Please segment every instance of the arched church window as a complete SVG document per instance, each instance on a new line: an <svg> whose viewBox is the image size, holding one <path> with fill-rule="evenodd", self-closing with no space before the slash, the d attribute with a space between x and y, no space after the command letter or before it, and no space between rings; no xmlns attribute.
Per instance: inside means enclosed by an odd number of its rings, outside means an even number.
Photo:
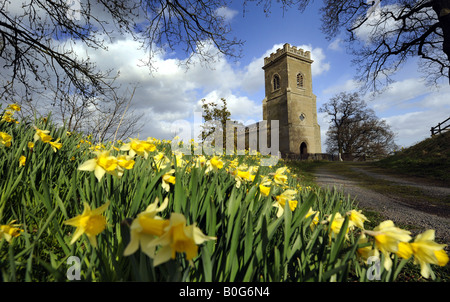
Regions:
<svg viewBox="0 0 450 302"><path fill-rule="evenodd" d="M303 88L304 86L304 79L303 74L299 73L297 75L297 87Z"/></svg>
<svg viewBox="0 0 450 302"><path fill-rule="evenodd" d="M275 74L273 78L273 89L276 90L280 88L280 79L279 75Z"/></svg>

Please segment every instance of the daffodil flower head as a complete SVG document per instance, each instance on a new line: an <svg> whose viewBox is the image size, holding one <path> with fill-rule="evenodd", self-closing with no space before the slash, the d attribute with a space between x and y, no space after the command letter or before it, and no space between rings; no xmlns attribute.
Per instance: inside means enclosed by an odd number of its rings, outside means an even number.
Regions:
<svg viewBox="0 0 450 302"><path fill-rule="evenodd" d="M117 162L120 167L128 170L132 169L135 163L134 158L133 156L127 155L121 155L117 156Z"/></svg>
<svg viewBox="0 0 450 302"><path fill-rule="evenodd" d="M272 206L277 207L278 211L277 212L277 217L281 217L283 215L286 203L287 201L289 205L289 210L294 211L298 204L298 201L293 199L296 197L297 191L291 189L287 189L281 194L275 197L276 199L276 203Z"/></svg>
<svg viewBox="0 0 450 302"><path fill-rule="evenodd" d="M6 110L8 110L21 111L21 109L20 105L13 103L15 104L11 104L7 106Z"/></svg>
<svg viewBox="0 0 450 302"><path fill-rule="evenodd" d="M369 235L374 237L375 241L375 245L378 250L385 255L384 268L389 271L392 266L392 261L390 257L390 253L397 253L399 246L399 242L409 242L412 238L409 231L404 230L397 227L394 224L391 220L387 220L382 222L376 227L371 231L365 231L365 233Z"/></svg>
<svg viewBox="0 0 450 302"><path fill-rule="evenodd" d="M12 136L4 132L0 132L0 143L6 146L6 147L10 147L11 146Z"/></svg>
<svg viewBox="0 0 450 302"><path fill-rule="evenodd" d="M176 258L176 253L185 253L187 260L192 263L192 259L198 255L198 245L208 240L214 240L217 238L204 235L200 229L195 224L186 226L186 219L181 213L172 213L170 219L170 223L165 229L165 233L160 237L149 244L151 246L156 246L161 245L161 247L156 254L154 258L154 267L160 264Z"/></svg>
<svg viewBox="0 0 450 302"><path fill-rule="evenodd" d="M51 132L48 130L42 130L35 127L34 127L36 131L34 135L34 142L38 141L39 140L43 141L45 143L49 143L52 139L52 137L47 134Z"/></svg>
<svg viewBox="0 0 450 302"><path fill-rule="evenodd" d="M19 159L19 166L25 166L26 161L26 157L22 155Z"/></svg>
<svg viewBox="0 0 450 302"><path fill-rule="evenodd" d="M444 266L449 262L449 257L443 249L446 245L444 244L439 244L435 242L435 230L428 230L416 236L414 241L410 245L414 259L414 264L420 264L421 270L421 275L425 278L429 278L431 273L431 269L430 264Z"/></svg>
<svg viewBox="0 0 450 302"><path fill-rule="evenodd" d="M59 143L60 139L59 137L58 139L53 142L50 141L48 142L51 146L54 152L56 153L58 149L61 149L62 145L62 143Z"/></svg>
<svg viewBox="0 0 450 302"><path fill-rule="evenodd" d="M175 184L176 180L176 177L172 174L175 173L175 169L172 169L166 173L162 176L162 187L165 191L169 192L170 190L170 184Z"/></svg>
<svg viewBox="0 0 450 302"><path fill-rule="evenodd" d="M0 240L4 238L6 241L10 243L13 237L14 238L20 236L20 234L24 231L18 227L20 227L20 224L15 224L16 220L12 220L9 224L4 225L0 225Z"/></svg>
<svg viewBox="0 0 450 302"><path fill-rule="evenodd" d="M373 256L380 258L379 257L379 251L375 248L373 248L373 244L370 244L368 238L364 233L362 233L358 240L358 245L362 245L366 243L369 243L369 244L363 247L358 248L357 251L357 255L367 264L368 259Z"/></svg>
<svg viewBox="0 0 450 302"><path fill-rule="evenodd" d="M310 228L313 229L319 222L319 211L316 211L312 210L312 206L308 211L306 215L305 214L305 218L307 218L313 215L314 215L312 222L311 220Z"/></svg>
<svg viewBox="0 0 450 302"><path fill-rule="evenodd" d="M243 181L253 181L254 177L254 175L252 175L250 171L243 171L238 168L238 169L233 172L235 179L236 183L236 187L239 188Z"/></svg>
<svg viewBox="0 0 450 302"><path fill-rule="evenodd" d="M154 202L147 207L145 211L140 213L132 222L130 228L130 241L124 251L124 256L128 256L136 252L140 246L145 254L152 258L155 256L155 246L151 245L151 241L162 235L163 235L165 227L169 226L169 221L162 218L156 215L164 210L165 210L168 204L168 199L167 196L159 207L159 200L157 197Z"/></svg>
<svg viewBox="0 0 450 302"><path fill-rule="evenodd" d="M217 171L223 168L224 164L222 160L217 156L213 156L207 163L207 168L205 172L206 173L210 172L211 170L216 171Z"/></svg>
<svg viewBox="0 0 450 302"><path fill-rule="evenodd" d="M207 161L204 155L200 155L196 157L195 162L195 166L198 168L203 168L206 164Z"/></svg>
<svg viewBox="0 0 450 302"><path fill-rule="evenodd" d="M364 229L364 222L369 220L367 218L364 214L360 213L363 211L357 211L353 209L347 213L349 217L349 227L352 228L355 226L356 226L361 229Z"/></svg>
<svg viewBox="0 0 450 302"><path fill-rule="evenodd" d="M81 235L86 234L92 246L96 248L97 244L96 236L102 232L106 228L107 224L106 217L102 215L104 211L108 208L110 202L108 201L103 205L96 209L92 210L91 209L88 203L84 202L84 209L82 214L70 219L65 221L64 224L74 226L77 228L72 238L71 243L72 245Z"/></svg>
<svg viewBox="0 0 450 302"><path fill-rule="evenodd" d="M158 171L159 170L164 169L171 163L170 159L166 156L164 152L160 152L153 157L153 158L155 165Z"/></svg>
<svg viewBox="0 0 450 302"><path fill-rule="evenodd" d="M264 184L260 184L259 187L261 194L267 197L268 195L269 197L269 195L271 188L272 187L267 186L262 185Z"/></svg>
<svg viewBox="0 0 450 302"><path fill-rule="evenodd" d="M121 175L117 169L118 165L118 161L116 157L110 155L110 151L95 151L92 153L96 154L96 158L88 160L79 166L77 170L86 171L94 171L96 178L100 181L106 173L116 176L120 177Z"/></svg>
<svg viewBox="0 0 450 302"><path fill-rule="evenodd" d="M342 228L345 221L345 217L343 217L339 212L335 212L334 217L331 214L328 218L329 224L330 222L330 234L329 232L330 240L333 236L337 236L340 232ZM347 227L346 231L345 229L346 234L345 235L346 239L348 239L348 235L349 227Z"/></svg>
<svg viewBox="0 0 450 302"><path fill-rule="evenodd" d="M279 185L284 186L287 184L287 175L283 174L286 172L287 168L288 167L280 167L282 168L278 168L273 175L274 182Z"/></svg>
<svg viewBox="0 0 450 302"><path fill-rule="evenodd" d="M149 152L156 150L156 146L152 143L149 141L145 141L138 139L134 138L130 138L130 142L122 145L120 149L120 150L125 151L129 151L129 155L132 156L138 155L143 157L147 160Z"/></svg>

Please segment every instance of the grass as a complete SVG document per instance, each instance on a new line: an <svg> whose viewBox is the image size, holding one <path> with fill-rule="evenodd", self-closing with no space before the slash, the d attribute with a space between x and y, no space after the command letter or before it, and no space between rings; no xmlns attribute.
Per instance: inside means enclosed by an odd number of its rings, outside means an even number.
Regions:
<svg viewBox="0 0 450 302"><path fill-rule="evenodd" d="M392 173L399 173L407 175L421 177L437 181L447 186L450 186L450 131L443 133L443 134L428 138L406 149L403 149L399 151L394 155L373 163L373 166L381 168Z"/></svg>
<svg viewBox="0 0 450 302"><path fill-rule="evenodd" d="M388 172L387 168L381 169L375 169L372 163L356 162L328 162L327 168L336 173L351 179L357 179L359 183L359 186L393 198L403 199L429 203L438 205L443 204L450 205L450 196L440 197L431 196L419 188L412 186L404 185L392 182L392 181L374 177L366 174L366 173L355 170L352 168L361 168L368 171L375 172L384 173L392 175L394 171ZM314 166L309 169L313 170Z"/></svg>

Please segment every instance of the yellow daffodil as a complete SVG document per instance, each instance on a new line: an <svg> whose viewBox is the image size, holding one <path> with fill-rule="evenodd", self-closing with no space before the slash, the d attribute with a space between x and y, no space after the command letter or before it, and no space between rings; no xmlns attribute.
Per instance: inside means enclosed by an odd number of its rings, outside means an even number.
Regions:
<svg viewBox="0 0 450 302"><path fill-rule="evenodd" d="M273 175L274 182L279 185L284 186L287 184L287 175L283 174L286 172L287 168L288 167L281 167L283 168L278 168Z"/></svg>
<svg viewBox="0 0 450 302"><path fill-rule="evenodd" d="M108 201L103 205L96 209L93 210L92 211L88 203L84 202L84 209L82 214L70 219L65 221L64 224L70 225L76 227L74 234L70 243L73 244L81 235L86 234L92 246L96 248L97 246L97 241L96 236L101 233L105 229L107 224L106 217L102 215L104 211L108 208L110 202Z"/></svg>
<svg viewBox="0 0 450 302"><path fill-rule="evenodd" d="M120 150L125 151L129 151L129 155L131 156L135 156L136 154L145 158L146 160L148 157L148 153L153 151L156 150L156 146L150 142L137 139L130 139L130 142L122 145L120 149Z"/></svg>
<svg viewBox="0 0 450 302"><path fill-rule="evenodd" d="M128 155L119 155L117 158L117 162L120 167L128 170L132 169L135 163L134 159L133 161L133 156Z"/></svg>
<svg viewBox="0 0 450 302"><path fill-rule="evenodd" d="M444 244L439 244L435 242L435 230L428 230L416 236L414 242L411 242L410 245L414 259L414 264L420 264L421 270L421 275L425 278L429 278L431 271L430 264L444 266L449 262L449 257L443 249L446 245Z"/></svg>
<svg viewBox="0 0 450 302"><path fill-rule="evenodd" d="M13 115L14 113L10 111L6 111L4 115L2 116L2 120L7 122L10 123L16 122L16 121L13 117Z"/></svg>
<svg viewBox="0 0 450 302"><path fill-rule="evenodd" d="M261 184L260 183L259 187L261 194L265 196L269 196L269 195L271 188L272 187L265 186Z"/></svg>
<svg viewBox="0 0 450 302"><path fill-rule="evenodd" d="M4 238L7 242L11 242L11 239L19 236L23 231L23 230L19 228L20 224L13 224L17 221L15 219L8 224L6 225L0 225L0 240Z"/></svg>
<svg viewBox="0 0 450 302"><path fill-rule="evenodd" d="M175 169L172 169L166 173L162 176L162 185L163 189L167 191L168 193L170 190L170 184L175 184L176 178L175 180L175 176L171 175L175 172Z"/></svg>
<svg viewBox="0 0 450 302"><path fill-rule="evenodd" d="M321 214L317 211L313 211L312 208L310 208L305 216L305 218L307 218L313 215L314 215L313 219L310 225L310 228L313 229L319 222L319 214Z"/></svg>
<svg viewBox="0 0 450 302"><path fill-rule="evenodd" d="M236 183L236 187L239 188L241 185L243 181L249 181L249 182L254 180L254 175L252 175L250 171L242 171L238 169L232 172L235 178Z"/></svg>
<svg viewBox="0 0 450 302"><path fill-rule="evenodd" d="M11 146L12 136L11 136L8 134L4 132L0 132L0 143L6 146L6 147L10 147Z"/></svg>
<svg viewBox="0 0 450 302"><path fill-rule="evenodd" d="M400 242L409 242L411 239L410 232L399 228L395 226L391 220L387 220L382 222L376 227L371 231L365 231L365 233L369 235L374 237L375 241L375 246L385 257L384 266L386 270L390 270L392 266L392 261L390 257L390 253L396 253Z"/></svg>
<svg viewBox="0 0 450 302"><path fill-rule="evenodd" d="M378 257L379 257L379 252L376 248L374 249L372 244L366 246L358 248L357 250L357 254L367 265L367 262L368 258L373 256ZM364 233L359 237L358 241L358 245L362 245L369 242L367 237Z"/></svg>
<svg viewBox="0 0 450 302"><path fill-rule="evenodd" d="M162 152L160 152L154 156L153 159L157 170L161 170L166 168L171 162L169 158Z"/></svg>
<svg viewBox="0 0 450 302"><path fill-rule="evenodd" d="M195 224L186 226L186 219L182 214L176 213L172 213L169 221L169 225L164 229L164 234L150 243L149 246L154 247L161 245L161 249L159 249L154 258L154 267L171 259L175 259L176 253L186 253L186 259L192 263L192 259L198 255L198 245L208 240L214 240L217 238L204 235L200 229Z"/></svg>
<svg viewBox="0 0 450 302"><path fill-rule="evenodd" d="M205 172L206 173L207 173L213 170L213 171L217 171L223 168L224 164L222 160L217 156L213 156L207 163L207 168Z"/></svg>
<svg viewBox="0 0 450 302"><path fill-rule="evenodd" d="M59 137L58 139L53 142L49 141L51 142L48 142L51 146L54 152L56 153L58 149L61 149L62 145L62 143L59 143L60 139Z"/></svg>
<svg viewBox="0 0 450 302"><path fill-rule="evenodd" d="M408 259L413 255L413 251L410 243L408 242L399 242L398 247L398 249L396 253L399 257L406 259Z"/></svg>
<svg viewBox="0 0 450 302"><path fill-rule="evenodd" d="M329 232L330 240L333 236L337 236L340 232L342 228L345 218L338 212L334 215L334 219L332 214L328 218L328 222L330 222L330 234ZM348 235L349 227L347 227L345 235L345 236L348 240Z"/></svg>
<svg viewBox="0 0 450 302"><path fill-rule="evenodd" d="M207 161L205 157L206 156L200 155L198 157L197 155L195 162L195 166L198 168L203 168L206 164Z"/></svg>
<svg viewBox="0 0 450 302"><path fill-rule="evenodd" d="M175 160L176 167L182 167L186 166L187 162L186 161L183 157L183 154L180 152L176 152L174 153L175 157L174 162Z"/></svg>
<svg viewBox="0 0 450 302"><path fill-rule="evenodd" d="M105 173L107 173L116 176L120 176L119 171L117 171L118 164L117 157L111 156L109 151L95 151L92 153L96 154L96 158L88 160L79 166L77 170L86 171L93 171L99 182L103 177Z"/></svg>
<svg viewBox="0 0 450 302"><path fill-rule="evenodd" d="M36 132L34 136L34 142L38 141L39 140L44 141L42 142L47 143L51 141L52 139L52 137L47 134L51 132L48 130L42 130L35 127Z"/></svg>
<svg viewBox="0 0 450 302"><path fill-rule="evenodd" d="M16 104L12 104L8 105L6 109L8 110L21 111L21 109L20 105Z"/></svg>
<svg viewBox="0 0 450 302"><path fill-rule="evenodd" d="M25 166L26 161L26 157L22 155L19 159L19 166Z"/></svg>
<svg viewBox="0 0 450 302"><path fill-rule="evenodd" d="M272 206L277 207L278 210L276 216L279 217L283 215L286 202L288 202L290 211L294 211L297 206L298 202L297 200L294 200L295 196L296 196L297 192L296 190L288 189L281 194L275 197L277 202Z"/></svg>
<svg viewBox="0 0 450 302"><path fill-rule="evenodd" d="M350 210L347 214L349 217L349 227L352 228L355 226L361 229L364 229L364 222L369 220L367 218L364 214L360 213L363 211Z"/></svg>
<svg viewBox="0 0 450 302"><path fill-rule="evenodd" d="M33 150L34 146L34 142L28 142L27 145L30 150Z"/></svg>
<svg viewBox="0 0 450 302"><path fill-rule="evenodd" d="M145 211L140 213L132 222L130 228L130 241L124 251L124 256L128 256L134 253L141 247L142 251L150 257L153 258L155 253L155 246L150 245L151 241L164 234L164 228L169 225L169 220L165 220L155 214L163 211L168 206L168 198L166 197L163 203L158 208L159 200L157 197L154 202L147 207Z"/></svg>

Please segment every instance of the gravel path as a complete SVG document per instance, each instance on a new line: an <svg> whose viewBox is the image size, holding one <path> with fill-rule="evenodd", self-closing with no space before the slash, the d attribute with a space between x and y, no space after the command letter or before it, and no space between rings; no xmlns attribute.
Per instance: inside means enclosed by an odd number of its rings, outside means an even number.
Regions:
<svg viewBox="0 0 450 302"><path fill-rule="evenodd" d="M384 219L390 219L395 223L399 223L417 226L418 230L410 230L414 235L427 229L434 229L437 237L445 243L450 245L450 206L441 205L432 205L428 203L410 200L403 200L400 198L384 195L359 186L358 182L353 179L346 178L333 172L325 166L321 166L315 171L316 181L321 187L341 190L345 193L356 199L358 208L362 209L373 210L381 214ZM372 177L385 179L400 185L405 185L422 189L424 194L428 194L435 197L440 196L446 196L450 195L450 188L433 186L398 178L391 176L382 175L359 168L352 168L360 172L362 172Z"/></svg>

